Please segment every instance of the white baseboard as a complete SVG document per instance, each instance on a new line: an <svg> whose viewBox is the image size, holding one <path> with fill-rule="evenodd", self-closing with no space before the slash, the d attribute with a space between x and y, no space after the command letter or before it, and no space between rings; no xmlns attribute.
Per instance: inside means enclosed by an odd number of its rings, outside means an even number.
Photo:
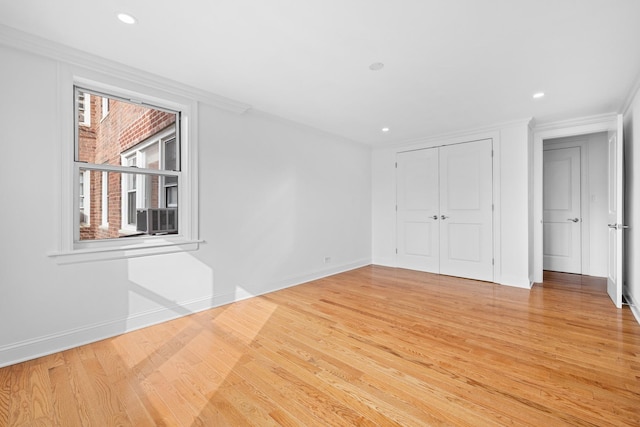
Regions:
<svg viewBox="0 0 640 427"><path fill-rule="evenodd" d="M398 268L397 265L397 261L395 257L377 257L372 260L372 263L375 265L387 267Z"/></svg>
<svg viewBox="0 0 640 427"><path fill-rule="evenodd" d="M502 276L499 281L498 284L507 286L520 288L525 289L531 289L534 283L527 278L522 278L508 277Z"/></svg>
<svg viewBox="0 0 640 427"><path fill-rule="evenodd" d="M23 341L14 343L0 347L0 368L109 338L129 332L230 303L308 282L365 266L371 263L369 259L363 259L355 262L328 267L311 273L288 278L272 283L265 284L259 292L252 294L243 289L239 289L232 293L220 295L212 295L163 307L105 322L68 330Z"/></svg>
<svg viewBox="0 0 640 427"><path fill-rule="evenodd" d="M212 307L212 302L216 300L211 295L197 300L175 304L157 309L139 313L130 316L68 330L23 341L0 347L0 367L6 366L33 359L93 342L112 337L186 315L198 312Z"/></svg>
<svg viewBox="0 0 640 427"><path fill-rule="evenodd" d="M625 297L627 300L629 304L630 309L636 320L640 325L640 306L638 305L638 301L635 300L630 294L626 294Z"/></svg>

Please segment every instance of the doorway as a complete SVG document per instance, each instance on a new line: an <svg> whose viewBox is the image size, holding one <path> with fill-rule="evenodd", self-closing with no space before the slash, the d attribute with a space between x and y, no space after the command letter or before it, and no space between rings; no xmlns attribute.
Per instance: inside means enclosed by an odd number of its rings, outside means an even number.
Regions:
<svg viewBox="0 0 640 427"><path fill-rule="evenodd" d="M602 132L585 135L545 140L543 150L543 270L580 274L601 277L607 277L607 202L608 198L607 177L607 134Z"/></svg>

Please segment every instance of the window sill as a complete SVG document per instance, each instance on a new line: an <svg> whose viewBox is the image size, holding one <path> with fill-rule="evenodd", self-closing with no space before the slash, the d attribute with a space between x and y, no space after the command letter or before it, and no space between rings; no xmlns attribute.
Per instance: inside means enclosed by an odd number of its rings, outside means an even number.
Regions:
<svg viewBox="0 0 640 427"><path fill-rule="evenodd" d="M67 251L52 252L47 255L56 260L58 264L68 264L109 260L125 259L152 255L156 255L197 250L199 248L199 244L205 242L201 240L170 239L154 239L151 241L136 241L126 245L108 246L99 245L99 247L78 249Z"/></svg>

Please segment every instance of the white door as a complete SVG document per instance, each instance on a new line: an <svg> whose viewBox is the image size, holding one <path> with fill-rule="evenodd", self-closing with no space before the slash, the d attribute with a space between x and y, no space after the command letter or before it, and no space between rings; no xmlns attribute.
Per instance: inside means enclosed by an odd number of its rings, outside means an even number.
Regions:
<svg viewBox="0 0 640 427"><path fill-rule="evenodd" d="M581 192L580 147L569 147L571 148L552 149L544 150L543 170L543 268L547 270L581 274Z"/></svg>
<svg viewBox="0 0 640 427"><path fill-rule="evenodd" d="M438 149L425 149L397 154L397 267L439 273L439 245L438 168Z"/></svg>
<svg viewBox="0 0 640 427"><path fill-rule="evenodd" d="M608 268L607 291L617 308L622 308L622 289L623 277L622 273L623 251L623 231L625 227L623 223L623 171L622 167L623 157L623 116L618 114L616 131L610 131L608 137L608 191L609 195L608 208L608 225L609 229L608 246Z"/></svg>
<svg viewBox="0 0 640 427"><path fill-rule="evenodd" d="M440 147L440 273L443 274L489 281L493 281L493 193L492 140L484 140L474 142Z"/></svg>

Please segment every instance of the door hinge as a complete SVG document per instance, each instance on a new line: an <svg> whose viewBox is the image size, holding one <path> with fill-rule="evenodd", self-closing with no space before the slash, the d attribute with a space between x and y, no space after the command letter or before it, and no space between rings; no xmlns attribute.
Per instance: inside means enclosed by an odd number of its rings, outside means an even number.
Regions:
<svg viewBox="0 0 640 427"><path fill-rule="evenodd" d="M495 265L495 259L492 258L492 265Z"/></svg>
<svg viewBox="0 0 640 427"><path fill-rule="evenodd" d="M395 163L395 168L399 167L398 166L398 164L396 161Z"/></svg>
<svg viewBox="0 0 640 427"><path fill-rule="evenodd" d="M398 207L396 204L395 208L396 212L398 211Z"/></svg>
<svg viewBox="0 0 640 427"><path fill-rule="evenodd" d="M492 213L494 210L494 204L492 204Z"/></svg>
<svg viewBox="0 0 640 427"><path fill-rule="evenodd" d="M398 254L398 250L396 247L395 252L397 254Z"/></svg>
<svg viewBox="0 0 640 427"><path fill-rule="evenodd" d="M494 152L492 148L491 152L491 156L493 159L494 155Z"/></svg>

